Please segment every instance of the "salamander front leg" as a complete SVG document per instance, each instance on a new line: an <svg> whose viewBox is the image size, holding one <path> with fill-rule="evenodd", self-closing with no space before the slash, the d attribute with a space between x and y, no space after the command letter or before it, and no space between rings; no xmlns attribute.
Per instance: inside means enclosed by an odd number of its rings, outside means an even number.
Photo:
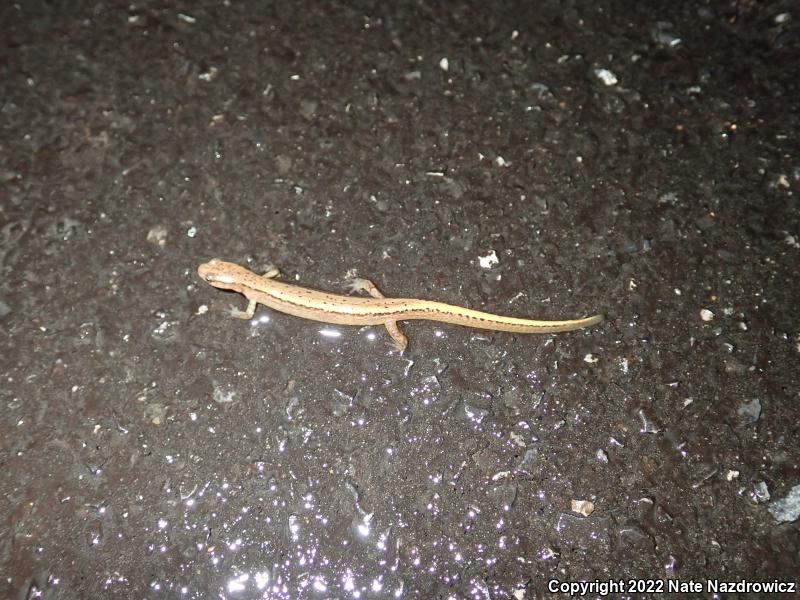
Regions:
<svg viewBox="0 0 800 600"><path fill-rule="evenodd" d="M270 279L278 277L280 273L279 269L273 265L268 265L267 270L263 275L263 277Z"/></svg>
<svg viewBox="0 0 800 600"><path fill-rule="evenodd" d="M232 306L230 308L229 313L232 317L244 320L249 320L253 318L257 305L257 301L253 300L249 300L247 305L244 311L238 309ZM271 279L279 276L280 273L279 269L272 265L268 265L266 272L261 275L265 278Z"/></svg>
<svg viewBox="0 0 800 600"><path fill-rule="evenodd" d="M397 321L390 320L385 322L384 324L393 341L394 346L401 355L407 347L408 343L407 337L403 334L398 325ZM354 278L349 281L348 287L354 292L359 292L364 291L374 298L382 299L386 298L370 280L358 278Z"/></svg>
<svg viewBox="0 0 800 600"><path fill-rule="evenodd" d="M247 306L244 311L239 310L233 306L230 307L229 312L230 316L236 318L244 320L249 320L253 318L257 304L256 300L249 300Z"/></svg>

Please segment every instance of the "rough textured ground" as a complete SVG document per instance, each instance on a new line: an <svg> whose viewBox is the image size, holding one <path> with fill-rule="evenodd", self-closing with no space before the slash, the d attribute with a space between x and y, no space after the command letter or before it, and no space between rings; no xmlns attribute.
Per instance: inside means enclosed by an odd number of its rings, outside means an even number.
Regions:
<svg viewBox="0 0 800 600"><path fill-rule="evenodd" d="M800 245L797 63L800 59L800 13L795 2L275 2L5 2L0 10L0 399L0 575L2 598L184 597L189 598L534 598L547 596L549 580L794 580L800 570L798 521L779 523L777 507L800 482L800 323L797 316ZM261 269L274 262L287 280L339 292L352 274L372 278L388 295L426 297L517 316L572 318L603 311L608 319L597 328L555 336L496 334L425 322L406 323L410 351L398 357L382 328L330 327L261 309L252 323L229 319L227 308L245 301L198 281L195 266L215 256ZM573 500L593 503L589 517L571 510Z"/></svg>

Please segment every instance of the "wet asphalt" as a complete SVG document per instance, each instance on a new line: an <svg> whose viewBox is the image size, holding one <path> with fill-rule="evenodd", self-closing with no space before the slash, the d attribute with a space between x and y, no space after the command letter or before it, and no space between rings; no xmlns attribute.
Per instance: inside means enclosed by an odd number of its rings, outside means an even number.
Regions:
<svg viewBox="0 0 800 600"><path fill-rule="evenodd" d="M578 581L623 586L605 597L713 597L714 581L796 583L800 569L800 323L797 310L800 240L797 64L800 57L800 13L793 2L274 2L7 2L0 10L0 455L0 598L546 598ZM399 356L384 328L321 324L259 307L251 322L229 318L246 300L201 282L195 268L215 256L260 271L277 265L282 281L343 294L350 277L369 277L388 296L432 299L504 315L562 320L604 313L603 324L576 332L536 336L489 332L425 321L402 323L410 348ZM722 598L776 597L745 584ZM701 581L692 594L671 588ZM580 597L604 597L599 586Z"/></svg>

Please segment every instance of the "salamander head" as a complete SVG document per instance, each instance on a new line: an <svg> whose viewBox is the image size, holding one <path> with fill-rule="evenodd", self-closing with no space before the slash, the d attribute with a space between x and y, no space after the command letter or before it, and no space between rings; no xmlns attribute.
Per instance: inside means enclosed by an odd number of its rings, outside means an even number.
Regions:
<svg viewBox="0 0 800 600"><path fill-rule="evenodd" d="M251 273L246 269L233 263L222 261L218 259L213 259L200 265L197 270L199 275L203 280L217 288L226 289L235 289L240 284L243 277L245 278Z"/></svg>

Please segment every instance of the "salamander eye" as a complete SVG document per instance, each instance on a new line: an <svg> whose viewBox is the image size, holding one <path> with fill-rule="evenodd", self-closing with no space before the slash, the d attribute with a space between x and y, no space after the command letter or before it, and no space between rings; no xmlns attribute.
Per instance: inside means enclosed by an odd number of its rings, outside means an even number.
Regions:
<svg viewBox="0 0 800 600"><path fill-rule="evenodd" d="M213 282L215 279L213 274L208 274L205 276L205 280L208 282Z"/></svg>

